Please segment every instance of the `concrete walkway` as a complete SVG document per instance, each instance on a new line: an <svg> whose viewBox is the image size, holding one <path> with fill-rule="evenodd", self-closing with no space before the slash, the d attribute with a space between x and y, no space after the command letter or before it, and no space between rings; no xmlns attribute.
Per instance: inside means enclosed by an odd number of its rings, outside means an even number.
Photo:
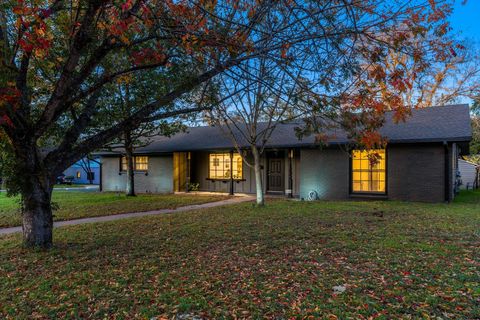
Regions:
<svg viewBox="0 0 480 320"><path fill-rule="evenodd" d="M57 187L52 190L57 191L83 191L88 192L99 191L99 186L97 185L87 186L81 187L77 187L74 185L70 186L72 187ZM0 189L0 193L3 192L7 192L7 190L5 189Z"/></svg>
<svg viewBox="0 0 480 320"><path fill-rule="evenodd" d="M141 212L126 213L104 216L85 218L63 221L54 222L54 226L55 228L59 227L90 223L94 223L112 221L131 218L155 215L167 214L202 209L234 204L251 201L255 199L253 196L237 196L225 200L194 205L185 206L174 209L165 209ZM5 235L22 232L22 226L17 227L1 228L0 231L0 236Z"/></svg>

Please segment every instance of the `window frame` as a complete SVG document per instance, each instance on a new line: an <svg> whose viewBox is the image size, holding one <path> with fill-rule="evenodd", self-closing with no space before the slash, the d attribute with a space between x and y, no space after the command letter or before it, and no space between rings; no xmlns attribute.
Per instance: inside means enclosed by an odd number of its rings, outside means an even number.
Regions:
<svg viewBox="0 0 480 320"><path fill-rule="evenodd" d="M225 157L226 155L230 156L231 152L209 152L208 155L208 162L207 166L208 174L207 180L218 181L228 181L231 179L230 176L221 178L219 177L212 177L211 174L211 156L214 155L222 155ZM233 160L233 165L235 165L235 157L237 154L240 158L241 162L241 176L239 177L233 177L234 182L235 181L244 181L244 162L242 157L240 153L234 151L233 155L234 159ZM237 165L237 174L238 172L238 162ZM225 168L221 169L225 172ZM225 163L224 161L223 164Z"/></svg>
<svg viewBox="0 0 480 320"><path fill-rule="evenodd" d="M357 195L380 196L387 196L388 194L388 156L389 150L387 146L383 149L385 152L385 187L385 191L354 191L353 188L353 155L353 151L356 151L360 149L354 149L350 150L349 155L350 155L349 164L349 193L352 195Z"/></svg>
<svg viewBox="0 0 480 320"><path fill-rule="evenodd" d="M133 156L133 160L134 172L148 172L149 168L149 156L144 156L141 155L137 156ZM146 159L146 163L140 163L142 164L146 164L147 169L137 169L137 158L139 157L145 157ZM119 160L120 172L123 173L127 171L127 168L124 169L123 164L124 164L123 159L125 159L125 166L129 166L128 165L126 162L126 158L125 156L121 156Z"/></svg>

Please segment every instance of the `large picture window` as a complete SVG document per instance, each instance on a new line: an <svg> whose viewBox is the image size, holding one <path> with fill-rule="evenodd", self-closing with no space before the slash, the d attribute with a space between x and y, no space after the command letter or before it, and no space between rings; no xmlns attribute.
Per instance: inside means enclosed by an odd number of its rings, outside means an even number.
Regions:
<svg viewBox="0 0 480 320"><path fill-rule="evenodd" d="M385 193L386 189L386 153L384 149L377 149L368 151L356 150L352 150L352 191L360 193ZM372 162L370 156L368 155L375 154L379 156L376 161Z"/></svg>
<svg viewBox="0 0 480 320"><path fill-rule="evenodd" d="M137 171L148 171L148 157L146 156L134 156L133 159L134 170ZM127 161L126 157L122 157L121 160L121 171L127 171Z"/></svg>
<svg viewBox="0 0 480 320"><path fill-rule="evenodd" d="M209 155L209 179L230 179L231 169L231 162L230 153L215 153ZM243 179L243 164L242 157L237 153L233 153L233 179Z"/></svg>

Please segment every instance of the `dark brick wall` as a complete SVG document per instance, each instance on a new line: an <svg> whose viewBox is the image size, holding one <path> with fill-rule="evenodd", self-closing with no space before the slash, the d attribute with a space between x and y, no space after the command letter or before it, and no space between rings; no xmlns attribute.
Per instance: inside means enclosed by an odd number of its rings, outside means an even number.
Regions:
<svg viewBox="0 0 480 320"><path fill-rule="evenodd" d="M387 159L388 163L388 198L395 200L422 201L423 202L441 202L445 201L445 150L443 145L439 144L437 145L390 145L388 149Z"/></svg>
<svg viewBox="0 0 480 320"><path fill-rule="evenodd" d="M322 150L314 149L302 149L300 157L300 197L306 199L310 190L315 190L320 199L345 199L349 197L349 156L347 152L339 149L326 149Z"/></svg>
<svg viewBox="0 0 480 320"><path fill-rule="evenodd" d="M387 199L396 200L431 202L445 202L445 147L441 144L416 144L414 145L389 145L387 153ZM322 150L302 149L300 157L300 197L306 198L311 190L315 190L321 199L350 199L350 158L345 151L337 149L326 149ZM453 152L449 153L449 162L454 161ZM451 165L448 170L450 175L452 171Z"/></svg>

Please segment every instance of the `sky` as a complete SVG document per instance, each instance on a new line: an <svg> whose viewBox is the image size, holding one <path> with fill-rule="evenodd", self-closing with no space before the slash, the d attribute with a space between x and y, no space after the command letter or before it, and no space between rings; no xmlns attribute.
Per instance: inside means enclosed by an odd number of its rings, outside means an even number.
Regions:
<svg viewBox="0 0 480 320"><path fill-rule="evenodd" d="M466 38L471 41L475 43L476 47L480 47L480 0L468 0L466 4L464 5L461 4L462 0L456 0L453 13L450 19L452 28L455 33L459 32L461 38Z"/></svg>
<svg viewBox="0 0 480 320"><path fill-rule="evenodd" d="M459 33L459 39L467 39L469 44L470 42L473 48L480 49L480 0L467 0L466 4L461 4L462 0L456 0L453 13L450 18L451 26L455 34ZM463 98L458 102L465 103L471 103L471 99Z"/></svg>

